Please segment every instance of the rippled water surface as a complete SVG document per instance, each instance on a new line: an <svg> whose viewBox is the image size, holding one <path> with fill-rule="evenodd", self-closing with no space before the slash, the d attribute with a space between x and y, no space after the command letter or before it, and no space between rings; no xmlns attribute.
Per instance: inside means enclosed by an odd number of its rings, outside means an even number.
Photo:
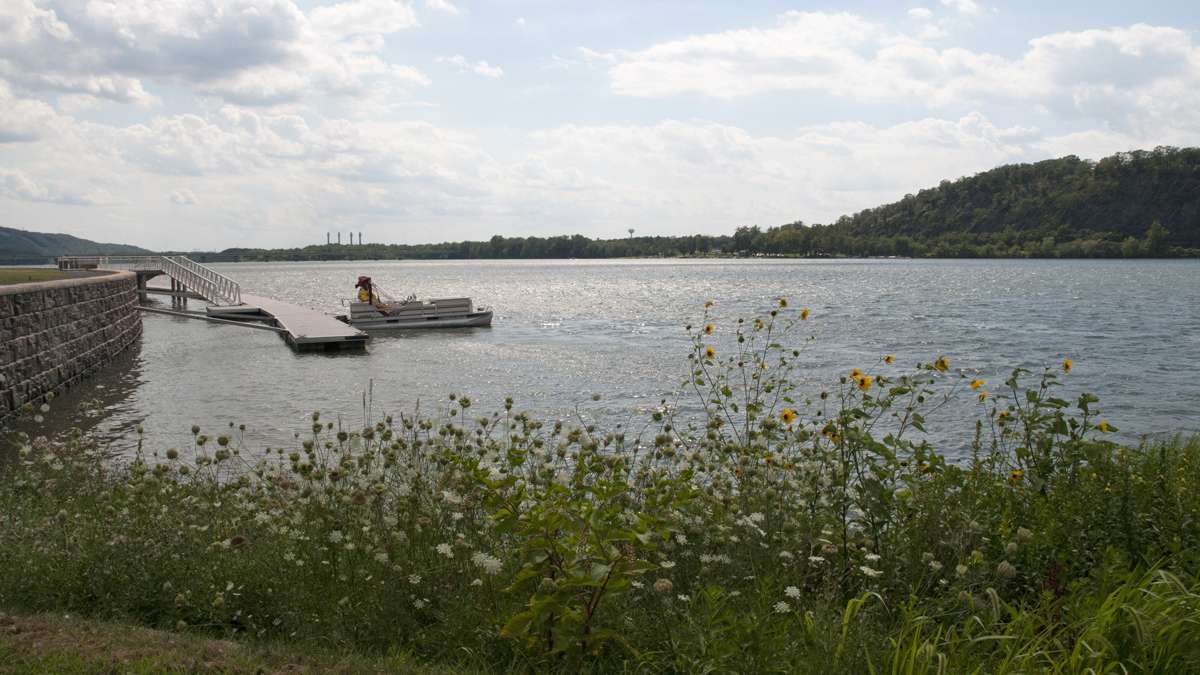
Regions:
<svg viewBox="0 0 1200 675"><path fill-rule="evenodd" d="M491 329L404 332L373 337L365 354L295 354L273 333L145 313L142 345L55 405L54 424L92 426L116 436L142 424L150 446L188 445L193 422L217 433L230 422L247 424L249 445L280 444L307 427L311 410L337 414L356 426L361 421L364 391L372 388L375 413L438 408L450 392L471 394L479 413L500 410L505 395L517 398L517 406L551 418L579 414L613 423L641 414L675 390L686 369L688 345L682 325L699 320L705 299L715 299L719 330L737 317L767 310L780 295L814 312L806 328L818 338L806 351L803 379L817 390L851 367L873 367L883 353L896 354L898 364L911 364L946 353L954 364L997 384L1014 365L1039 368L1069 355L1077 364L1064 393L1098 392L1104 413L1130 440L1141 434L1200 427L1200 308L1200 265L1192 261L829 261L631 260L627 261L487 261L236 264L214 265L249 291L334 313L341 310L339 298L351 296L356 276L365 274L396 295L469 296L497 312ZM952 455L966 448L979 407L966 397L940 413L939 439ZM78 411L84 401L96 408L92 416Z"/></svg>

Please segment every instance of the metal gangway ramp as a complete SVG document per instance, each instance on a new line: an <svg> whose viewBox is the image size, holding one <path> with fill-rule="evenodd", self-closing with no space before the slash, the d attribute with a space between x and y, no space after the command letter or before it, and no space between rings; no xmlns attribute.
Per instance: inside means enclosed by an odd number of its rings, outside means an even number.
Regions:
<svg viewBox="0 0 1200 675"><path fill-rule="evenodd" d="M201 318L220 323L240 325L276 330L295 351L332 351L364 348L368 338L367 334L332 317L304 307L268 298L242 294L240 284L217 271L184 256L67 256L56 259L60 269L107 269L130 270L137 273L139 291L143 299L148 292L164 293L179 298L198 297L209 303L204 312L169 311L142 306L141 310L193 318ZM172 290L150 289L145 282L161 273L172 279Z"/></svg>

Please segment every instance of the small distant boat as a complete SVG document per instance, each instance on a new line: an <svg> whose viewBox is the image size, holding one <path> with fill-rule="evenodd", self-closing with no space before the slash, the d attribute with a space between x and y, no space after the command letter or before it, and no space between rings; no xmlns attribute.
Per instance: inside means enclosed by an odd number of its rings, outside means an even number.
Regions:
<svg viewBox="0 0 1200 675"><path fill-rule="evenodd" d="M484 327L491 325L493 314L491 310L475 307L471 298L467 297L421 300L413 296L400 300L394 299L373 283L369 277L361 276L356 284L358 295L357 300L345 302L351 311L347 314L334 317L352 326L363 330L384 329L445 328Z"/></svg>

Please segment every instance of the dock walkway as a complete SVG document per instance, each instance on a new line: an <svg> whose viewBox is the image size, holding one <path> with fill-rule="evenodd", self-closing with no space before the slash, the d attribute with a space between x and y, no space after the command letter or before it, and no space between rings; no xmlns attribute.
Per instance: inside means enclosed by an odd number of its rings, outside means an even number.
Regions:
<svg viewBox="0 0 1200 675"><path fill-rule="evenodd" d="M368 338L367 334L340 321L331 316L303 307L265 297L241 293L242 306L209 306L205 312L214 318L263 321L287 331L281 334L285 341L297 351L336 351L344 349L363 349Z"/></svg>
<svg viewBox="0 0 1200 675"><path fill-rule="evenodd" d="M364 350L368 338L367 334L332 317L314 310L269 298L242 293L238 283L213 269L181 256L69 256L58 258L59 269L125 269L137 272L139 293L150 292L146 284L147 280L158 275L166 275L172 279L172 289L161 291L181 301L176 306L181 309L188 297L199 296L208 302L206 313L166 312L173 314L218 320L223 323L238 322L260 322L275 327L288 345L298 352Z"/></svg>

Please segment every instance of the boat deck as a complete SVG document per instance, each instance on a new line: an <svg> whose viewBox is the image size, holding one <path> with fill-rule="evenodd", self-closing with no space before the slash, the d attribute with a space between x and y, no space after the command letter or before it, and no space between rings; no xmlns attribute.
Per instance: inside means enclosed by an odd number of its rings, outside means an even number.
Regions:
<svg viewBox="0 0 1200 675"><path fill-rule="evenodd" d="M307 308L269 298L243 293L240 298L243 304L234 306L209 306L206 311L209 316L226 319L264 321L283 329L282 337L295 351L335 351L364 349L369 335L330 316Z"/></svg>

